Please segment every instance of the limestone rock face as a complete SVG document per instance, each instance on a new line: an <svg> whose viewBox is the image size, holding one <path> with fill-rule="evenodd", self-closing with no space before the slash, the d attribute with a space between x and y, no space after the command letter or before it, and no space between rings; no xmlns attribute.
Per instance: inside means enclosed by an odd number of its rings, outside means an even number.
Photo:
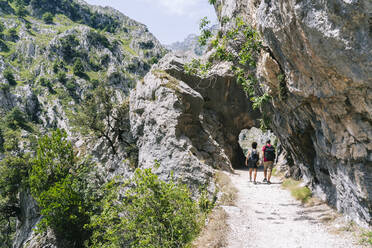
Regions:
<svg viewBox="0 0 372 248"><path fill-rule="evenodd" d="M285 148L289 152L309 184L317 195L337 207L337 209L361 224L372 224L372 141L372 35L371 22L372 4L370 0L354 1L343 1L337 0L325 1L298 1L290 0L268 1L225 0L216 2L216 8L220 18L241 16L248 21L261 33L267 52L263 52L257 72L260 82L268 86L267 91L272 95L271 110L272 122L271 127ZM285 77L285 85L281 86L276 78L281 74ZM285 99L279 97L280 90L285 90L288 95Z"/></svg>
<svg viewBox="0 0 372 248"><path fill-rule="evenodd" d="M213 168L217 169L230 170L234 167L242 166L244 162L244 157L238 142L240 130L257 125L255 120L259 117L259 113L252 110L251 103L245 100L245 96L240 86L235 83L229 71L230 65L226 63L212 69L208 76L204 78L188 75L184 70L185 58L170 54L161 60L159 64L154 66L143 82L138 82L136 89L132 91L130 107L131 111L131 123L133 135L137 140L137 145L139 149L139 166L152 167L156 160L161 166L155 171L165 179L173 171L176 177L181 178L192 187L207 184L213 174Z"/></svg>

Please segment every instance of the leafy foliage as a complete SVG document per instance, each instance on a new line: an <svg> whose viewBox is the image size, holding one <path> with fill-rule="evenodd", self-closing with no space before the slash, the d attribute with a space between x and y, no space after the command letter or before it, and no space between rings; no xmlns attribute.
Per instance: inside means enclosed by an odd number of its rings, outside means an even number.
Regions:
<svg viewBox="0 0 372 248"><path fill-rule="evenodd" d="M235 28L227 31L225 35L219 34L211 41L211 45L215 50L214 54L210 55L212 59L220 61L229 61L233 63L232 69L234 72L236 77L237 83L241 84L247 95L253 103L253 109L260 108L271 99L267 93L262 94L253 71L255 70L258 56L261 50L262 46L259 35L253 28L248 25L240 18L236 18L235 23ZM185 70L189 73L194 74L198 74L201 76L206 75L207 72L211 67L210 61L205 64L193 60L191 63L185 65ZM205 45L210 36L206 28L209 22L205 17L201 22L200 27L202 34L200 37L199 41L201 45ZM230 52L227 48L232 41L238 44L239 49L237 53Z"/></svg>
<svg viewBox="0 0 372 248"><path fill-rule="evenodd" d="M16 7L15 13L18 17L22 18L26 16L28 13L24 5L20 5Z"/></svg>
<svg viewBox="0 0 372 248"><path fill-rule="evenodd" d="M85 76L85 70L81 59L79 58L78 57L74 63L73 68L73 70L74 74L78 76L83 77Z"/></svg>
<svg viewBox="0 0 372 248"><path fill-rule="evenodd" d="M115 142L119 140L129 146L131 146L131 143L120 137L121 133L129 133L130 128L129 123L129 103L127 100L121 104L117 104L118 100L112 88L101 84L96 87L92 92L92 94L88 95L81 105L79 110L79 114L75 116L73 124L83 133L88 134L88 133L92 134L98 138L104 138L110 145L114 154L116 154L117 146L116 148Z"/></svg>
<svg viewBox="0 0 372 248"><path fill-rule="evenodd" d="M92 237L92 248L110 247L114 248L125 247L133 247L150 248L161 247L165 248L184 247L197 235L200 229L202 216L197 202L193 201L189 191L185 185L178 185L172 181L168 183L160 180L150 169L142 170L137 169L134 177L132 181L128 182L132 187L126 191L124 196L121 201L114 184L108 184L108 189L110 193L106 196L102 214L93 216L91 226L94 230ZM118 213L122 213L120 217Z"/></svg>
<svg viewBox="0 0 372 248"><path fill-rule="evenodd" d="M200 25L201 34L198 39L200 45L205 46L210 37L212 37L212 33L209 26L210 22L207 17L205 17L201 20Z"/></svg>
<svg viewBox="0 0 372 248"><path fill-rule="evenodd" d="M82 247L83 241L89 238L89 233L83 226L89 223L89 218L88 209L90 208L89 201L86 201L84 192L88 184L88 175L92 168L90 164L80 164L75 156L71 143L67 139L67 133L58 129L49 136L45 136L39 140L39 144L36 157L33 161L32 169L30 173L29 181L32 195L33 195L41 209L41 213L44 217L39 225L39 232L44 232L48 226L53 229L58 237L68 240L74 241L74 247Z"/></svg>
<svg viewBox="0 0 372 248"><path fill-rule="evenodd" d="M18 40L18 33L16 27L12 27L12 28L7 29L5 33L6 37L10 40L15 41L17 38Z"/></svg>
<svg viewBox="0 0 372 248"><path fill-rule="evenodd" d="M73 60L78 54L76 48L79 44L79 42L78 40L74 34L70 34L60 39L60 48L63 54L63 57L65 61L69 62Z"/></svg>
<svg viewBox="0 0 372 248"><path fill-rule="evenodd" d="M4 70L3 74L4 78L8 81L9 85L14 86L17 84L17 83L13 74L11 70L9 69L5 69L7 70Z"/></svg>
<svg viewBox="0 0 372 248"><path fill-rule="evenodd" d="M27 122L26 116L24 114L17 106L7 113L3 120L5 120L4 121L3 125L13 130L15 130L19 128L26 130L31 131L31 128Z"/></svg>
<svg viewBox="0 0 372 248"><path fill-rule="evenodd" d="M52 24L53 22L53 17L52 13L48 12L47 12L43 14L42 19L46 24Z"/></svg>
<svg viewBox="0 0 372 248"><path fill-rule="evenodd" d="M93 31L90 31L87 36L88 39L93 46L102 46L111 50L112 48L110 41L108 40L106 36L101 33Z"/></svg>

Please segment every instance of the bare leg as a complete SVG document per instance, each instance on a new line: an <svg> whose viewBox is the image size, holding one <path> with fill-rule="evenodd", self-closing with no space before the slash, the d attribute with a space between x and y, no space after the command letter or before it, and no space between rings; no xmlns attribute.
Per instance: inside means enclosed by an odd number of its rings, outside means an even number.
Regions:
<svg viewBox="0 0 372 248"><path fill-rule="evenodd" d="M264 168L264 177L266 180L267 176L267 170L268 169Z"/></svg>
<svg viewBox="0 0 372 248"><path fill-rule="evenodd" d="M257 168L255 168L254 171L254 182L256 182L257 170Z"/></svg>
<svg viewBox="0 0 372 248"><path fill-rule="evenodd" d="M270 179L272 174L272 167L269 168L268 176L268 180L270 183Z"/></svg>
<svg viewBox="0 0 372 248"><path fill-rule="evenodd" d="M249 168L249 176L251 182L252 180L252 168Z"/></svg>

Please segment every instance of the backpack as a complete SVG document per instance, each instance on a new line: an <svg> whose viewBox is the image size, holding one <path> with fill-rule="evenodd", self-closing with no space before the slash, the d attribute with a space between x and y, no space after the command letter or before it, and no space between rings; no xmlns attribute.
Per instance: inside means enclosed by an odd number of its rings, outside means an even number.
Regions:
<svg viewBox="0 0 372 248"><path fill-rule="evenodd" d="M274 161L275 159L275 148L272 146L266 146L265 148L264 155L267 161Z"/></svg>
<svg viewBox="0 0 372 248"><path fill-rule="evenodd" d="M248 162L254 164L254 165L258 162L259 158L258 154L256 150L252 150L252 151L249 158L248 157Z"/></svg>

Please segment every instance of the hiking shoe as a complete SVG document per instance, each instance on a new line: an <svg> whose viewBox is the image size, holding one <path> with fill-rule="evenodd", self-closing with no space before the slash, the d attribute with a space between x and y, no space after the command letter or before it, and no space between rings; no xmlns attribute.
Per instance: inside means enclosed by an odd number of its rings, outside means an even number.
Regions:
<svg viewBox="0 0 372 248"><path fill-rule="evenodd" d="M267 184L271 184L271 182L269 181L267 181Z"/></svg>
<svg viewBox="0 0 372 248"><path fill-rule="evenodd" d="M263 181L263 182L267 182L267 181L266 177Z"/></svg>

